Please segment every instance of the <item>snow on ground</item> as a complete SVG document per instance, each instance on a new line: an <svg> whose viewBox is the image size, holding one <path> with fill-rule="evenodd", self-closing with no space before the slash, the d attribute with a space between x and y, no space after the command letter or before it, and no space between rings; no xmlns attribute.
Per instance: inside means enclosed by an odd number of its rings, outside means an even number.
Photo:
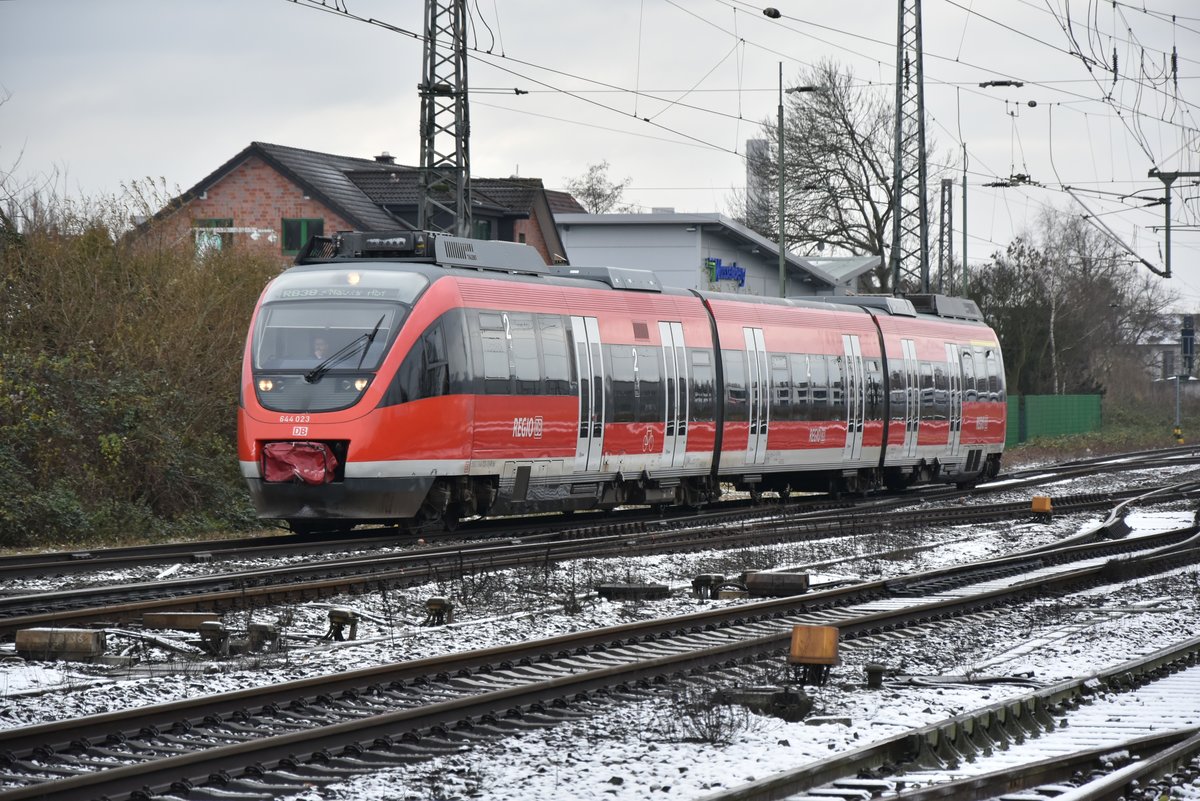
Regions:
<svg viewBox="0 0 1200 801"><path fill-rule="evenodd" d="M731 743L688 741L698 732L717 732L717 725L705 726L691 703L669 690L647 696L641 703L608 707L589 718L498 740L483 740L406 769L387 771L294 796L298 799L354 799L485 798L500 801L523 801L530 798L564 798L594 801L664 797L693 798L753 781L1029 690L1031 684L1049 684L1115 664L1173 643L1190 630L1197 610L1197 573L1191 570L1129 587L1107 587L1041 604L997 631L994 620L974 631L954 623L943 624L920 643L897 643L900 650L883 655L890 668L933 676L962 676L961 681L940 686L908 685L893 675L880 690L866 690L863 680L864 651L845 647L842 661L824 688L805 688L817 703L808 722L791 723L730 709L724 732ZM1008 678L1011 682L971 686L967 678ZM1033 644L1006 652L995 647L1024 638ZM768 668L760 678L772 678Z"/></svg>
<svg viewBox="0 0 1200 801"><path fill-rule="evenodd" d="M711 707L704 686L648 693L634 704L606 704L583 719L502 739L485 739L424 763L310 791L296 798L378 799L478 797L509 801L532 797L592 799L691 798L756 779L1029 689L1029 683L1052 683L1165 646L1193 629L1200 583L1194 570L1181 570L1172 575L1040 602L998 624L991 618L939 624L919 640L869 646L847 643L826 687L806 689L815 703L808 722L788 723L733 707ZM590 588L606 581L664 582L683 589L699 573L735 575L743 570L815 566L813 580L872 580L1013 552L1068 536L1099 521L1097 515L1071 515L1050 522L959 526L747 548L572 562L547 571L529 570L474 576L458 581L228 616L227 626L244 628L250 620L280 622L290 646L283 654L184 663L164 652L129 641L128 648L142 660L130 669L0 660L0 727L11 727L307 677L312 675L538 638L639 619L691 613L705 607L682 590L662 602L615 603L589 596ZM357 642L318 643L330 606L356 609L363 617ZM1191 521L1192 510L1182 503L1133 512L1128 519L1137 531L1170 529ZM786 681L785 666L765 664L718 676L723 682L748 686ZM424 598L450 596L456 603L456 625L421 628ZM864 688L862 665L882 661L891 677L880 691ZM902 560L888 551L918 539L930 547ZM1055 488L1055 493L1094 492L1103 478ZM940 678L941 686L903 683L900 674ZM567 614L562 601L571 594L583 603L580 613ZM968 683L986 675L1007 680L984 686Z"/></svg>

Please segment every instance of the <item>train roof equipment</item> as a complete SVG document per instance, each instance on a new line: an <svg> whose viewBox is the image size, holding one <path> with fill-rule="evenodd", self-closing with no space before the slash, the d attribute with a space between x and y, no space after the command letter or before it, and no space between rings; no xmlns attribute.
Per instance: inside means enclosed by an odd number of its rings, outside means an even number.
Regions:
<svg viewBox="0 0 1200 801"><path fill-rule="evenodd" d="M615 267L570 267L564 266L556 269L556 274L568 277L598 281L606 284L615 289L622 289L655 292L663 292L663 286L655 274L649 270Z"/></svg>
<svg viewBox="0 0 1200 801"><path fill-rule="evenodd" d="M376 232L340 232L332 236L313 236L295 261L298 265L369 260L398 260L437 264L441 266L529 274L546 274L549 270L536 249L524 244L489 240L480 240L421 232L396 230Z"/></svg>
<svg viewBox="0 0 1200 801"><path fill-rule="evenodd" d="M971 299L937 294L914 294L901 297L878 294L846 295L822 297L822 301L832 303L859 306L885 312L890 315L914 317L921 313L944 318L983 322L984 318L977 304Z"/></svg>

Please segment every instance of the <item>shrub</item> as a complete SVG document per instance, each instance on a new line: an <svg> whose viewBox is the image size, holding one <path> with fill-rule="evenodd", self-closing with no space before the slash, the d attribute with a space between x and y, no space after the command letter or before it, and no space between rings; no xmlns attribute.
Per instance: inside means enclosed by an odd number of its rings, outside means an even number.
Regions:
<svg viewBox="0 0 1200 801"><path fill-rule="evenodd" d="M247 323L261 288L279 269L269 258L233 251L196 259L188 240L168 246L151 237L132 237L126 224L135 210L112 199L87 205L41 197L27 198L8 218L21 223L20 237L8 237L0 251L0 464L7 477L0 485L0 546L168 535L252 525L253 515L237 463L235 436L241 352Z"/></svg>

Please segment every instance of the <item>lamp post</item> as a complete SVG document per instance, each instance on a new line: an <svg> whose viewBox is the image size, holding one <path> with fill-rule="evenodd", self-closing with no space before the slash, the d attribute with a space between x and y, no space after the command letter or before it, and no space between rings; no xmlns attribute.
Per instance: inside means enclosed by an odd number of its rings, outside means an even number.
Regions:
<svg viewBox="0 0 1200 801"><path fill-rule="evenodd" d="M779 280L779 297L786 298L786 264L785 241L785 224L784 219L785 209L784 170L784 117L783 94L783 63L779 62L779 80L777 162L778 182L778 258Z"/></svg>
<svg viewBox="0 0 1200 801"><path fill-rule="evenodd" d="M777 138L778 205L779 297L786 297L786 282L785 219L784 149L784 114L783 97L785 93L806 93L820 91L818 86L805 86L791 87L785 90L783 86L783 63L779 62L779 80Z"/></svg>

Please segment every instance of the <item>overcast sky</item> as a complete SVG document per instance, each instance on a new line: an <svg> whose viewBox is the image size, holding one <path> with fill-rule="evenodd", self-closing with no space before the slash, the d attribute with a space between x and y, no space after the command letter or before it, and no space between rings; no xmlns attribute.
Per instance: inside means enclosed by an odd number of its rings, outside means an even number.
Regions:
<svg viewBox="0 0 1200 801"><path fill-rule="evenodd" d="M0 0L0 129L0 170L25 180L57 173L67 192L88 195L118 192L131 178L162 177L171 189L187 189L254 140L366 158L388 150L400 163L417 164L421 43L408 35L285 0ZM734 190L745 186L745 141L776 114L780 61L789 86L806 66L833 57L891 98L894 77L896 10L895 0L771 0L783 17L768 20L759 4L720 0L578 0L552 4L530 0L471 0L471 157L475 176L537 176L553 189L605 159L613 179L631 178L626 200L641 207L731 213ZM955 253L961 256L961 151L968 145L968 262L979 263L1033 225L1046 206L1087 213L1062 187L1076 187L1080 200L1141 256L1162 267L1162 209L1122 195L1163 196L1163 184L1147 170L1200 172L1200 2L1188 0L1081 0L1054 0L923 0L927 123L936 156L955 156ZM1172 288L1189 311L1200 310L1200 234L1183 228L1200 222L1200 189L1182 180L1175 185ZM422 2L327 0L328 5L414 33L422 29ZM985 187L1020 172L1044 186ZM1022 88L979 88L991 80L1022 80Z"/></svg>

